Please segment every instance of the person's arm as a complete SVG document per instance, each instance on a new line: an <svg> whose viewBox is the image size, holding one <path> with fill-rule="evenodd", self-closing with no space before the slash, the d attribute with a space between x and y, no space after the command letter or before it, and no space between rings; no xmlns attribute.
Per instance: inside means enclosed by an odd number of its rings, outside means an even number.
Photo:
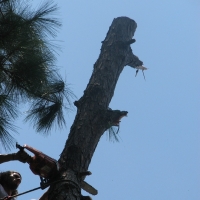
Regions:
<svg viewBox="0 0 200 200"><path fill-rule="evenodd" d="M6 162L10 161L15 160L15 154L1 154L0 157L0 164Z"/></svg>
<svg viewBox="0 0 200 200"><path fill-rule="evenodd" d="M18 151L17 153L7 154L0 154L0 164L6 162L13 161L17 160L24 163L29 162L27 161L31 159L31 155L30 157L25 151Z"/></svg>

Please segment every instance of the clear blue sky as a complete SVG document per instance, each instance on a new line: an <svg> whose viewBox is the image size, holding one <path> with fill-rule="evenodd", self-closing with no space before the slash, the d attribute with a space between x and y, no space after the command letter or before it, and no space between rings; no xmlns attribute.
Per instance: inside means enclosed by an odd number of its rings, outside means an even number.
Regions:
<svg viewBox="0 0 200 200"><path fill-rule="evenodd" d="M114 18L124 16L134 19L138 25L135 35L136 42L132 46L133 51L144 63L144 67L150 68L145 72L146 82L141 72L135 78L135 70L126 66L118 82L110 107L114 109L125 110L129 112L128 117L123 118L120 127L120 143L109 142L107 132L100 140L89 168L93 174L85 180L98 189L99 195L91 197L95 200L109 199L116 200L200 200L200 192L200 94L199 90L200 82L199 78L200 56L200 0L167 0L162 1L156 0L151 1L145 0L132 0L70 1L63 0L56 0L60 9L58 13L63 25L58 34L57 42L63 49L59 54L57 63L63 76L67 81L77 97L81 97L93 70L93 65L99 56L101 45ZM67 127L61 130L55 128L47 138L37 134L30 124L25 124L22 120L18 121L20 135L16 136L17 140L20 144L28 144L57 159L63 148L76 113L76 107L70 113L66 114ZM33 175L26 164L15 162L1 164L0 170L14 169L22 173L23 181L19 189L20 192L39 186L39 177ZM38 199L44 191L39 190L17 198L23 200ZM33 7L39 4L40 0L32 0ZM26 109L22 107L23 117Z"/></svg>

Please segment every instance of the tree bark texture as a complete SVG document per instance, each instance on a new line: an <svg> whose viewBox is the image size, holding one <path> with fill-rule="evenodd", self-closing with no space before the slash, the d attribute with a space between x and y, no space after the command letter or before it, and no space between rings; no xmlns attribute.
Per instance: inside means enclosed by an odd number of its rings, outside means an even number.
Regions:
<svg viewBox="0 0 200 200"><path fill-rule="evenodd" d="M128 65L134 68L143 64L132 52L130 45L136 40L132 39L137 26L135 21L127 17L119 17L114 19L110 27L105 39L102 43L101 51L98 59L94 65L94 67L92 75L82 97L74 103L77 108L77 113L73 124L71 127L69 135L62 153L61 154L59 161L61 168L59 178L63 177L65 181L58 183L50 187L49 196L49 200L77 200L81 199L80 192L81 190L80 183L84 176L80 177L80 173L87 171L93 155L100 138L105 131L112 126L118 125L121 118L127 115L128 111L113 110L109 108L109 104L113 96L118 79L125 66Z"/></svg>

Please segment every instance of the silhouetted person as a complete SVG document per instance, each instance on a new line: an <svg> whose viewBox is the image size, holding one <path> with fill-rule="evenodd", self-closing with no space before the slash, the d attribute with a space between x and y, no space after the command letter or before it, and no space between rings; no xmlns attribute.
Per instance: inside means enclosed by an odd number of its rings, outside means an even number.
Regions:
<svg viewBox="0 0 200 200"><path fill-rule="evenodd" d="M12 196L18 194L17 189L22 180L22 178L19 172L13 171L7 171L3 172L0 172L0 198L3 198L8 196ZM7 154L0 154L0 164L3 163L11 161L15 161L17 160L21 162L26 163L27 161L30 157L26 152L22 151L18 151L17 153ZM11 199L13 199L12 197Z"/></svg>

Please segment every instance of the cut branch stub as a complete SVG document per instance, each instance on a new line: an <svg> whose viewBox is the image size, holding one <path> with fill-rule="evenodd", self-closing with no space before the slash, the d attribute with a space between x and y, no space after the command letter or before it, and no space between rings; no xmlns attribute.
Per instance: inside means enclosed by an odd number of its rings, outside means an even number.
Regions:
<svg viewBox="0 0 200 200"><path fill-rule="evenodd" d="M127 65L133 68L137 69L138 66L142 66L143 64L143 62L139 60L139 58L135 55L133 53L131 48L130 47L129 52L127 55L126 60L126 65Z"/></svg>
<svg viewBox="0 0 200 200"><path fill-rule="evenodd" d="M108 121L108 128L112 126L119 126L119 123L122 121L120 121L122 117L127 116L128 112L127 111L113 110L111 110L111 109L107 111L107 116L109 120Z"/></svg>

